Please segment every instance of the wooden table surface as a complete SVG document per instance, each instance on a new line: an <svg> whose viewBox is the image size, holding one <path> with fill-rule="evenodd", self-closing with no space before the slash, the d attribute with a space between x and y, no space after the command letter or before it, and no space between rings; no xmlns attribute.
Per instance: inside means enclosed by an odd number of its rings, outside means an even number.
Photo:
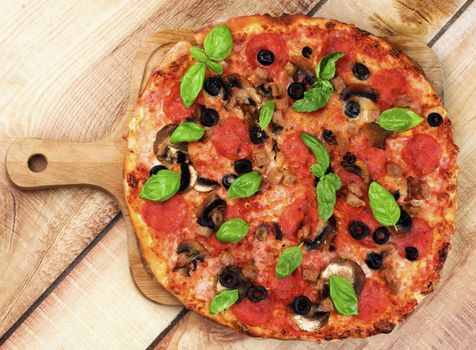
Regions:
<svg viewBox="0 0 476 350"><path fill-rule="evenodd" d="M127 102L132 58L142 39L161 28L198 28L217 19L256 13L303 13L351 22L378 35L408 35L428 44L444 63L446 82L445 102L454 126L455 139L461 150L459 157L461 171L459 190L458 235L452 240L453 248L443 273L443 281L408 320L389 335L381 335L365 340L349 340L318 345L325 349L374 348L449 349L476 348L476 202L476 155L476 110L476 5L473 0L383 0L259 1L229 0L212 1L126 0L78 1L56 0L0 0L0 165L2 169L6 150L14 139L27 136L75 141L91 141L107 136L118 126L124 115ZM125 225L114 201L107 195L94 189L76 188L22 192L10 185L4 171L0 171L0 347L7 349L141 349L149 348L298 349L318 348L314 342L286 342L251 338L215 325L181 308L157 305L143 297L133 284L128 268ZM424 314L430 306L423 322L414 314Z"/></svg>

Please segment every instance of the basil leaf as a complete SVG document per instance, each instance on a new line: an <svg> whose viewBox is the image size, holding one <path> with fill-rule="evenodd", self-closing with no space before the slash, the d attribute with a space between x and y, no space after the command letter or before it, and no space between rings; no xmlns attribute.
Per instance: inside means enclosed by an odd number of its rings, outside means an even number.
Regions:
<svg viewBox="0 0 476 350"><path fill-rule="evenodd" d="M196 47L191 47L189 51L190 51L190 53L195 60L201 63L206 63L208 60L208 58L205 52L202 48Z"/></svg>
<svg viewBox="0 0 476 350"><path fill-rule="evenodd" d="M374 181L370 184L368 192L369 200L372 213L376 220L383 225L388 226L395 226L400 217L400 209L395 199L391 193L381 185Z"/></svg>
<svg viewBox="0 0 476 350"><path fill-rule="evenodd" d="M191 66L184 75L181 80L180 85L180 96L185 107L189 108L194 102L201 90L204 82L205 72L206 71L204 63L198 63L198 64Z"/></svg>
<svg viewBox="0 0 476 350"><path fill-rule="evenodd" d="M190 142L200 140L203 136L206 130L193 122L183 122L175 129L170 137L170 142L175 144L182 142Z"/></svg>
<svg viewBox="0 0 476 350"><path fill-rule="evenodd" d="M251 172L247 173L240 176L232 182L231 186L228 190L228 198L244 198L249 197L256 193L259 189L262 180L262 176L255 171Z"/></svg>
<svg viewBox="0 0 476 350"><path fill-rule="evenodd" d="M235 218L230 220L226 221L221 225L216 233L216 237L220 242L237 243L246 236L249 230L249 226L247 222L239 218Z"/></svg>
<svg viewBox="0 0 476 350"><path fill-rule="evenodd" d="M334 307L337 313L343 315L350 315L354 316L358 315L358 298L352 284L346 279L336 275L331 275L329 284L330 294L331 299L334 305Z"/></svg>
<svg viewBox="0 0 476 350"><path fill-rule="evenodd" d="M336 175L331 173L322 177L318 183L316 189L317 200L318 206L318 211L320 216L322 220L326 221L333 215L334 209L336 202L336 190L341 188L340 178Z"/></svg>
<svg viewBox="0 0 476 350"><path fill-rule="evenodd" d="M217 61L221 61L225 59L231 53L233 45L233 41L232 34L229 28L224 24L216 27L209 32L204 41L204 47L205 51L209 58Z"/></svg>
<svg viewBox="0 0 476 350"><path fill-rule="evenodd" d="M402 132L410 129L420 124L424 119L416 113L409 109L405 108L394 108L383 111L380 115L377 123L381 127L386 130L396 132Z"/></svg>
<svg viewBox="0 0 476 350"><path fill-rule="evenodd" d="M180 174L176 172L163 169L165 170L160 170L157 174L149 178L144 184L139 195L140 198L149 200L162 202L170 198L178 192L180 185Z"/></svg>
<svg viewBox="0 0 476 350"><path fill-rule="evenodd" d="M329 100L333 93L333 86L329 81L325 80L320 80L313 85L310 90L306 91L304 94L304 98L296 101L292 105L293 109L299 112L310 112L315 111L325 106Z"/></svg>
<svg viewBox="0 0 476 350"><path fill-rule="evenodd" d="M223 73L223 69L222 65L216 62L209 60L207 62L206 60L206 65L209 69L215 73L220 75Z"/></svg>
<svg viewBox="0 0 476 350"><path fill-rule="evenodd" d="M274 101L267 101L262 107L260 111L259 120L259 124L262 130L265 130L271 121L272 119L276 104Z"/></svg>
<svg viewBox="0 0 476 350"><path fill-rule="evenodd" d="M211 315L215 315L235 304L239 297L239 293L237 289L233 289L231 290L224 290L215 296L211 301L209 311Z"/></svg>
<svg viewBox="0 0 476 350"><path fill-rule="evenodd" d="M312 152L314 155L318 163L311 166L313 174L319 178L323 176L326 172L329 167L330 163L330 159L329 154L323 143L318 139L312 135L303 131L300 135L301 139Z"/></svg>
<svg viewBox="0 0 476 350"><path fill-rule="evenodd" d="M321 80L330 80L334 78L336 70L336 61L346 54L343 52L330 52L321 59L316 67L316 77Z"/></svg>
<svg viewBox="0 0 476 350"><path fill-rule="evenodd" d="M300 246L294 246L285 249L279 256L278 261L275 268L276 278L278 279L282 279L290 275L298 268L302 261L303 257L303 253Z"/></svg>

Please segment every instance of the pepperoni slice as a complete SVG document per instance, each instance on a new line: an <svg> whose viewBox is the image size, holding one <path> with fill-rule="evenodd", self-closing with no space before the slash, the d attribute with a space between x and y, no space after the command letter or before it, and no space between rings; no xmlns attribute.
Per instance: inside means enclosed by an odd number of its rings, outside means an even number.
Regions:
<svg viewBox="0 0 476 350"><path fill-rule="evenodd" d="M145 200L141 209L141 213L148 226L158 233L172 233L183 228L187 213L188 205L182 196L177 195L164 202L156 202Z"/></svg>
<svg viewBox="0 0 476 350"><path fill-rule="evenodd" d="M382 285L375 281L371 279L366 279L361 293L359 297L358 315L357 318L366 322L373 321L377 319L381 315L384 313L389 303L389 299L387 293L387 289Z"/></svg>
<svg viewBox="0 0 476 350"><path fill-rule="evenodd" d="M349 35L341 35L329 34L323 47L321 52L323 56L331 52L337 52L341 51L346 54L336 62L336 71L338 75L344 75L347 73L351 72L353 66L355 62L355 39Z"/></svg>
<svg viewBox="0 0 476 350"><path fill-rule="evenodd" d="M356 147L356 154L358 158L365 162L368 168L371 178L375 180L380 178L386 175L386 162L387 158L386 151L384 150L373 147L367 142L363 142Z"/></svg>
<svg viewBox="0 0 476 350"><path fill-rule="evenodd" d="M404 73L401 69L394 68L390 69L381 70L371 75L369 82L372 87L379 93L379 98L377 102L382 109L386 109L390 107L398 96L404 95L408 93L409 85Z"/></svg>
<svg viewBox="0 0 476 350"><path fill-rule="evenodd" d="M191 115L193 110L193 106L189 108L185 107L180 97L180 82L176 82L172 87L168 95L165 96L163 104L163 107L165 114L172 122L177 123L181 122L182 120Z"/></svg>
<svg viewBox="0 0 476 350"><path fill-rule="evenodd" d="M218 126L214 127L211 136L211 142L219 153L230 160L236 160L246 158L251 154L253 147L250 139L248 130L244 122L238 118L233 117L220 121Z"/></svg>
<svg viewBox="0 0 476 350"><path fill-rule="evenodd" d="M423 258L431 252L432 248L433 237L433 233L432 229L425 220L418 218L413 218L413 226L410 232L406 234L402 237L392 237L392 241L396 243L399 255L405 258L405 247L413 247L417 248L419 254L418 256L418 260Z"/></svg>
<svg viewBox="0 0 476 350"><path fill-rule="evenodd" d="M424 134L416 134L405 144L401 154L403 159L412 169L418 176L424 176L434 171L438 167L442 154L442 150L439 144L432 136Z"/></svg>
<svg viewBox="0 0 476 350"><path fill-rule="evenodd" d="M290 205L289 205L279 217L279 221L283 234L289 239L295 239L297 231L298 231L302 224L305 216L309 208L309 204L307 200L303 199L297 199Z"/></svg>
<svg viewBox="0 0 476 350"><path fill-rule="evenodd" d="M294 174L298 176L302 179L307 178L312 178L310 165L317 162L313 155L307 146L303 142L300 137L301 131L292 133L288 134L280 145L280 150L289 169L291 169Z"/></svg>
<svg viewBox="0 0 476 350"><path fill-rule="evenodd" d="M275 33L264 33L262 34L255 35L248 41L245 52L248 62L253 67L259 67L271 70L277 70L285 65L288 60L288 51L286 43L281 34ZM274 55L274 59L273 63L267 66L260 64L257 59L258 52L262 50L270 50Z"/></svg>
<svg viewBox="0 0 476 350"><path fill-rule="evenodd" d="M275 299L280 300L286 303L290 303L295 297L299 295L303 295L305 291L305 283L301 277L299 272L295 272L295 273L283 279L277 279L275 276L275 265L273 265L273 269L270 273L269 285L273 293Z"/></svg>
<svg viewBox="0 0 476 350"><path fill-rule="evenodd" d="M239 303L235 304L230 309L240 322L249 326L256 326L263 325L267 324L270 320L272 316L273 308L273 302L269 297L264 300L257 303L253 303L247 299L245 299Z"/></svg>

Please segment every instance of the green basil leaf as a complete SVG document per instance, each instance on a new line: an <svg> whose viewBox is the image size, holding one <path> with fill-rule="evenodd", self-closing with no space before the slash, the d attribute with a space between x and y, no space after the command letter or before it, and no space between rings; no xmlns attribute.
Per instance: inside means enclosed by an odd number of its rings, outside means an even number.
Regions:
<svg viewBox="0 0 476 350"><path fill-rule="evenodd" d="M231 290L224 290L215 296L211 301L209 311L211 315L215 315L235 304L239 297L239 293L237 289L233 289Z"/></svg>
<svg viewBox="0 0 476 350"><path fill-rule="evenodd" d="M389 131L398 132L403 132L412 128L420 124L424 119L416 113L409 109L405 108L393 108L384 111L380 114L378 124L384 129Z"/></svg>
<svg viewBox="0 0 476 350"><path fill-rule="evenodd" d="M249 230L249 226L247 222L239 218L236 218L226 221L221 225L216 233L216 237L219 241L223 242L232 243L237 243L246 236Z"/></svg>
<svg viewBox="0 0 476 350"><path fill-rule="evenodd" d="M189 51L190 51L190 53L195 60L201 63L206 63L208 60L208 58L205 52L202 48L196 47L191 47Z"/></svg>
<svg viewBox="0 0 476 350"><path fill-rule="evenodd" d="M271 121L272 119L276 104L274 101L267 101L262 107L260 111L259 120L259 124L262 130L265 130Z"/></svg>
<svg viewBox="0 0 476 350"><path fill-rule="evenodd" d="M191 66L184 75L181 80L180 85L180 94L183 104L188 108L192 105L200 92L202 88L204 82L205 74L206 69L204 63L198 63L198 64Z"/></svg>
<svg viewBox="0 0 476 350"><path fill-rule="evenodd" d="M318 183L316 187L316 191L318 207L318 211L320 216L322 220L326 221L333 215L334 209L336 202L336 190L341 188L341 184L339 176L331 173L322 177Z"/></svg>
<svg viewBox="0 0 476 350"><path fill-rule="evenodd" d="M395 199L391 193L381 185L374 181L370 184L368 192L369 200L372 213L376 220L383 225L388 226L395 226L400 217L400 209Z"/></svg>
<svg viewBox="0 0 476 350"><path fill-rule="evenodd" d="M209 60L207 62L206 60L206 65L210 70L219 75L220 75L223 73L223 69L222 65L216 62Z"/></svg>
<svg viewBox="0 0 476 350"><path fill-rule="evenodd" d="M329 283L330 296L333 303L335 309L338 314L355 316L358 315L358 298L352 284L346 279L336 275L331 275Z"/></svg>
<svg viewBox="0 0 476 350"><path fill-rule="evenodd" d="M216 27L209 32L204 41L204 47L205 51L209 58L217 61L221 61L227 58L230 53L231 53L233 45L233 41L232 34L229 28L224 24Z"/></svg>
<svg viewBox="0 0 476 350"><path fill-rule="evenodd" d="M345 52L330 52L321 59L316 67L316 77L321 80L330 80L334 78L336 70L336 61L345 55Z"/></svg>
<svg viewBox="0 0 476 350"><path fill-rule="evenodd" d="M251 172L247 173L240 176L232 182L231 186L228 190L228 198L244 198L249 197L256 193L259 189L262 180L262 176L255 171Z"/></svg>
<svg viewBox="0 0 476 350"><path fill-rule="evenodd" d="M183 122L175 129L170 137L170 142L175 144L182 142L191 142L199 140L202 138L205 132L205 129L201 127L197 124L193 122Z"/></svg>
<svg viewBox="0 0 476 350"><path fill-rule="evenodd" d="M292 105L293 109L299 112L310 112L315 111L323 107L327 104L333 93L333 86L329 81L325 80L321 80L314 84L312 88L304 93L304 98L296 101Z"/></svg>
<svg viewBox="0 0 476 350"><path fill-rule="evenodd" d="M176 172L168 170L160 170L157 174L149 178L144 184L139 195L140 198L149 200L162 202L170 198L178 192L180 185L180 174Z"/></svg>
<svg viewBox="0 0 476 350"><path fill-rule="evenodd" d="M275 270L277 280L278 279L282 279L290 275L298 268L302 261L303 257L303 253L299 245L298 246L290 247L285 249L280 255L277 262Z"/></svg>
<svg viewBox="0 0 476 350"><path fill-rule="evenodd" d="M318 163L311 166L313 173L316 177L321 178L326 172L330 164L330 159L329 154L323 143L318 139L312 135L303 131L300 135L301 139L312 152L314 155Z"/></svg>

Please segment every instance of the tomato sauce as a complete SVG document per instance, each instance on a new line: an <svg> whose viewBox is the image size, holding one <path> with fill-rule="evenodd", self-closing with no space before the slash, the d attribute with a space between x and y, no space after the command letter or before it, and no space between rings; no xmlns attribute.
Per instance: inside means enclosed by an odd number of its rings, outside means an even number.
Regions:
<svg viewBox="0 0 476 350"><path fill-rule="evenodd" d="M389 297L388 299L387 289L382 285L375 281L371 279L366 279L364 284L363 289L359 297L358 315L357 318L367 322L375 320L384 313L389 303Z"/></svg>
<svg viewBox="0 0 476 350"><path fill-rule="evenodd" d="M219 122L219 124L212 129L211 137L211 141L218 153L230 160L237 160L249 157L253 149L253 145L250 139L248 130L245 124L241 119L234 117L230 117Z"/></svg>
<svg viewBox="0 0 476 350"><path fill-rule="evenodd" d="M418 176L424 176L434 171L438 167L442 154L442 150L439 144L432 136L424 134L418 134L413 136L410 140L408 140L403 149L401 154L403 159L412 169Z"/></svg>
<svg viewBox="0 0 476 350"><path fill-rule="evenodd" d="M181 231L185 226L185 222L188 212L188 204L181 195L176 195L164 202L155 202L147 200L144 200L141 208L141 213L147 225L153 229L156 234L166 233L173 234L177 231Z"/></svg>

